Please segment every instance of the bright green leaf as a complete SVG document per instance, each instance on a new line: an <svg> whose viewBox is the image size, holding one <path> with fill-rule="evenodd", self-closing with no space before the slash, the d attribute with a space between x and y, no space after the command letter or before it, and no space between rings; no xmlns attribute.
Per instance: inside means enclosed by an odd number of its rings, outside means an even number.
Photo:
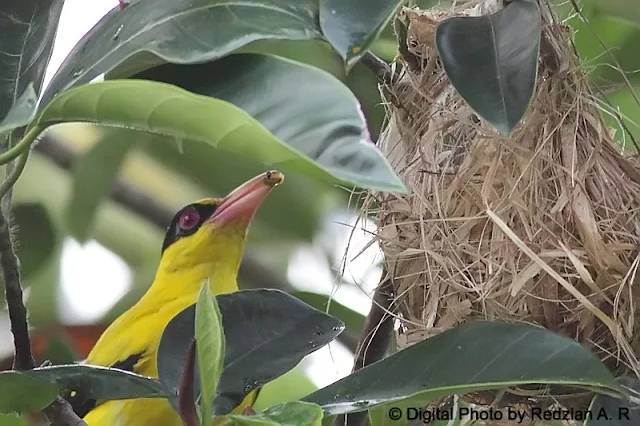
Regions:
<svg viewBox="0 0 640 426"><path fill-rule="evenodd" d="M349 65L361 57L384 28L394 14L406 0L320 0L320 25L324 35Z"/></svg>
<svg viewBox="0 0 640 426"><path fill-rule="evenodd" d="M0 137L6 132L12 131L14 129L26 126L31 122L36 113L37 95L35 91L33 83L29 83L23 94L17 99L4 118L0 123Z"/></svg>
<svg viewBox="0 0 640 426"><path fill-rule="evenodd" d="M30 278L43 267L54 251L57 241L56 230L47 210L41 203L22 203L13 206L13 215L16 226L17 225L19 244L17 245L16 252L21 264L21 268L24 273L25 278Z"/></svg>
<svg viewBox="0 0 640 426"><path fill-rule="evenodd" d="M597 391L621 394L622 390L605 366L589 351L573 340L536 326L526 324L479 321L464 324L416 344L396 353L302 399L320 404L327 413L336 414L362 411L370 407L419 395L424 397L425 402L444 396L528 384L556 384L570 386L590 387Z"/></svg>
<svg viewBox="0 0 640 426"><path fill-rule="evenodd" d="M214 414L223 415L230 412L253 390L277 378L297 365L302 358L330 342L343 330L344 325L338 320L312 308L286 293L276 290L260 290L242 291L216 296L222 318L226 349L223 372L217 388L217 395L214 402ZM181 369L184 363L187 350L193 338L194 322L194 306L192 305L173 318L165 329L159 346L158 371L160 379L174 390L179 388ZM196 395L201 392L197 388Z"/></svg>
<svg viewBox="0 0 640 426"><path fill-rule="evenodd" d="M540 12L536 0L518 0L510 3L496 14L474 17L455 17L444 20L438 26L436 34L436 45L445 70L452 84L458 92L478 114L490 123L504 135L509 135L522 118L528 107L536 84L541 25Z"/></svg>
<svg viewBox="0 0 640 426"><path fill-rule="evenodd" d="M117 6L104 17L79 41L56 73L43 97L43 102L48 103L52 97L71 87L87 83L101 74L109 72L118 66L115 74L120 77L166 62L186 64L207 62L222 57L253 41L267 39L309 40L322 37L317 24L318 6L314 0L298 0L294 2L287 0L192 0L187 2L171 0L155 0L151 1L135 1L122 11Z"/></svg>
<svg viewBox="0 0 640 426"><path fill-rule="evenodd" d="M127 155L135 145L132 141L125 138L112 137L120 129L104 128L102 137L83 155L79 156L73 166L73 192L65 213L66 224L72 236L82 243L86 242L91 236L94 220L101 202L107 197ZM140 137L146 137L143 133Z"/></svg>
<svg viewBox="0 0 640 426"><path fill-rule="evenodd" d="M230 419L229 426L260 426L264 425L291 426L322 426L323 411L319 405L297 401L275 406L253 416L230 415L226 417Z"/></svg>
<svg viewBox="0 0 640 426"><path fill-rule="evenodd" d="M253 406L256 411L262 411L273 406L298 400L319 388L307 375L300 364L288 372L263 386Z"/></svg>
<svg viewBox="0 0 640 426"><path fill-rule="evenodd" d="M20 413L31 411L40 410L50 404L56 397L60 390L59 386L27 374L16 371L5 371L0 373L0 413Z"/></svg>
<svg viewBox="0 0 640 426"><path fill-rule="evenodd" d="M143 80L115 80L87 85L67 91L59 96L46 108L35 122L43 125L61 122L84 121L115 126L123 126L169 136L207 142L215 147L232 151L261 161L267 165L285 170L290 168L312 176L352 181L362 187L403 192L405 188L376 147L352 134L355 129L352 122L332 130L346 132L350 137L336 138L334 134L326 134L327 128L320 128L316 136L322 139L313 146L307 146L318 160L314 162L294 148L284 143L244 111L225 101L192 94L175 86ZM296 134L289 133L290 138Z"/></svg>
<svg viewBox="0 0 640 426"><path fill-rule="evenodd" d="M304 154L342 181L352 182L361 187L401 191L404 187L392 170L384 157L370 140L367 127L359 102L349 89L331 75L319 69L273 56L253 54L237 54L212 63L196 66L186 66L166 65L149 70L136 77L173 84L195 93L227 101L242 109L258 121L275 136L295 150Z"/></svg>
<svg viewBox="0 0 640 426"><path fill-rule="evenodd" d="M225 353L225 339L220 311L216 301L213 296L207 280L202 287L195 309L195 332L197 365L199 369L201 396L200 400L201 406L201 418L202 426L207 426L212 412L212 404L223 368Z"/></svg>

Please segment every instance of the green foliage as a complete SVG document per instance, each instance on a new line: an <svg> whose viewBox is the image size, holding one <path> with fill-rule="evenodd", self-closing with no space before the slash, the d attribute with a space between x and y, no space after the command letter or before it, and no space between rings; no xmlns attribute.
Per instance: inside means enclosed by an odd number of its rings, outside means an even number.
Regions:
<svg viewBox="0 0 640 426"><path fill-rule="evenodd" d="M14 206L13 211L14 224L16 225L20 238L20 242L16 251L21 263L22 268L25 270L25 278L30 278L34 274L40 271L54 249L57 242L56 230L47 210L41 203L22 203Z"/></svg>
<svg viewBox="0 0 640 426"><path fill-rule="evenodd" d="M541 27L539 6L535 0L518 0L510 3L495 14L476 17L459 17L447 19L439 24L436 33L436 45L446 73L454 87L476 112L504 134L509 135L522 118L530 102L536 82Z"/></svg>
<svg viewBox="0 0 640 426"><path fill-rule="evenodd" d="M33 410L39 410L50 404L58 394L60 388L56 385L42 380L30 375L16 371L0 372L0 413L8 414L11 413L21 413Z"/></svg>
<svg viewBox="0 0 640 426"><path fill-rule="evenodd" d="M471 322L459 326L416 344L396 353L302 399L321 405L326 412L334 414L362 411L370 407L408 398L420 394L428 402L442 396L491 389L499 389L522 384L556 384L585 387L619 396L624 393L604 365L589 351L573 340L536 326L495 322Z"/></svg>
<svg viewBox="0 0 640 426"><path fill-rule="evenodd" d="M212 405L220 377L222 373L225 354L225 339L220 310L215 299L212 294L207 280L202 287L198 300L195 306L195 336L197 359L199 370L199 380L201 392L200 402L201 406L200 416L202 426L207 426L212 413Z"/></svg>
<svg viewBox="0 0 640 426"><path fill-rule="evenodd" d="M342 322L311 307L284 292L273 290L246 290L216 297L221 314L226 344L224 367L218 384L213 413L217 415L228 414L253 390L275 379L293 368L306 356L333 340L344 328ZM181 379L181 366L185 365L185 356L193 339L194 321L194 304L173 318L165 329L160 343L158 357L159 379L177 392ZM196 381L196 397L201 393Z"/></svg>
<svg viewBox="0 0 640 426"><path fill-rule="evenodd" d="M226 426L322 426L323 411L317 404L299 402L292 402L272 407L256 415L252 416L230 415L226 417L231 420Z"/></svg>

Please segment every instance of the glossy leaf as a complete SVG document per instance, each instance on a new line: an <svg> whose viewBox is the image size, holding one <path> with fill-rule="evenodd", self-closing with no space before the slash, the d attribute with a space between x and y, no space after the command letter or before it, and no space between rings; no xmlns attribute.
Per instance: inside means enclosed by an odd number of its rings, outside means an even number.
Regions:
<svg viewBox="0 0 640 426"><path fill-rule="evenodd" d="M65 213L66 225L72 236L80 242L85 242L91 237L94 220L101 202L107 197L127 155L135 145L128 139L111 137L120 129L106 128L100 139L83 155L79 156L73 166L73 192ZM145 137L144 133L139 137Z"/></svg>
<svg viewBox="0 0 640 426"><path fill-rule="evenodd" d="M19 413L30 411L40 410L50 404L56 397L60 389L57 385L52 384L22 372L14 371L0 372L0 413L8 414L16 412Z"/></svg>
<svg viewBox="0 0 640 426"><path fill-rule="evenodd" d="M192 94L174 86L156 82L137 80L115 80L92 84L70 90L57 97L43 112L37 120L39 124L75 121L84 121L147 131L177 138L204 141L217 148L224 149L259 160L266 165L285 170L290 169L331 180L346 180L367 188L402 191L404 187L380 152L372 145L354 135L354 122L340 115L343 125L332 129L320 128L313 134L321 143L304 147L312 158L300 153L297 147L285 144L244 111L225 101ZM292 125L287 131L303 130ZM312 134L308 134L305 140L310 145ZM336 104L331 109L344 112ZM280 108L273 104L273 113ZM354 100L350 107L358 108ZM337 133L327 134L328 129ZM288 133L292 139L296 134Z"/></svg>
<svg viewBox="0 0 640 426"><path fill-rule="evenodd" d="M25 278L29 278L40 270L54 251L56 244L56 231L48 212L42 203L22 203L14 206L13 211L14 222L17 226L19 243L16 249L16 253L20 261L21 267Z"/></svg>
<svg viewBox="0 0 640 426"><path fill-rule="evenodd" d="M11 107L23 94L28 93L30 85L37 96L40 91L48 63L52 52L54 40L63 3L63 0L20 0L22 1L3 1L0 16L0 118L5 118Z"/></svg>
<svg viewBox="0 0 640 426"><path fill-rule="evenodd" d="M136 398L164 398L171 397L175 394L158 380L142 376L126 371L104 367L81 364L75 365L63 365L38 368L24 373L40 380L45 381L70 391L75 391L77 395L85 399L104 400L112 400Z"/></svg>
<svg viewBox="0 0 640 426"><path fill-rule="evenodd" d="M275 406L253 416L230 415L226 417L232 420L227 424L230 426L260 426L264 425L287 426L322 426L323 411L318 405L296 401Z"/></svg>
<svg viewBox="0 0 640 426"><path fill-rule="evenodd" d="M201 396L200 400L202 425L207 425L212 413L212 404L223 368L225 352L225 340L220 310L215 299L212 294L207 280L202 287L195 309L195 334L197 361L199 369Z"/></svg>
<svg viewBox="0 0 640 426"><path fill-rule="evenodd" d="M302 399L321 405L325 411L331 414L337 414L361 411L373 406L422 394L426 402L442 396L528 384L559 384L569 386L591 387L595 390L619 395L622 391L605 366L590 352L575 341L542 328L526 324L478 321L464 324L402 350Z"/></svg>
<svg viewBox="0 0 640 426"><path fill-rule="evenodd" d="M403 186L381 153L370 140L366 123L357 99L342 83L327 73L312 67L272 56L253 54L237 54L212 63L196 66L184 66L168 65L149 70L137 77L179 85L192 92L225 100L248 112L274 135L296 150L305 154L341 180L354 183L360 186L393 190L404 190Z"/></svg>
<svg viewBox="0 0 640 426"><path fill-rule="evenodd" d="M281 39L304 40L322 37L317 22L317 6L314 0L301 0L294 2L286 0L194 0L188 1L156 0L134 2L122 11L116 7L100 20L77 44L56 73L43 97L43 102L48 103L52 97L66 89L88 82L101 74L109 72L119 65L117 76L126 76L138 71L166 62L188 64L210 61L222 57L251 42L263 39Z"/></svg>
<svg viewBox="0 0 640 426"><path fill-rule="evenodd" d="M624 398L618 398L607 395L597 395L594 399L589 409L593 414L593 418L586 421L584 426L603 426L607 425L618 426L628 426L640 424L640 404L637 402L640 395L640 380L632 377L622 377L617 380L627 391L631 395L635 398L636 403Z"/></svg>
<svg viewBox="0 0 640 426"><path fill-rule="evenodd" d="M277 290L246 290L216 297L221 311L226 344L226 351L223 370L214 404L214 415L225 415L239 404L248 393L290 370L298 364L302 358L330 342L344 329L342 322L310 307L292 296ZM180 379L180 366L184 365L184 358L193 336L194 322L194 304L173 318L165 329L159 346L158 369L160 380L178 390Z"/></svg>
<svg viewBox="0 0 640 426"><path fill-rule="evenodd" d="M320 0L320 25L324 35L347 63L352 63L361 57L384 28L394 14L406 0Z"/></svg>
<svg viewBox="0 0 640 426"><path fill-rule="evenodd" d="M445 20L438 25L436 36L437 48L445 70L451 82L459 93L477 113L505 135L509 135L522 118L531 100L536 82L541 26L540 12L536 0L518 0L510 3L503 9L494 14L476 17L456 17Z"/></svg>

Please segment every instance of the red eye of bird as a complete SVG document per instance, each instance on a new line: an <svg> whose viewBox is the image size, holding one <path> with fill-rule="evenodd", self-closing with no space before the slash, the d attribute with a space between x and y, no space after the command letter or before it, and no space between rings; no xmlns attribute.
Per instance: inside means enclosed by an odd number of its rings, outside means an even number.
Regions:
<svg viewBox="0 0 640 426"><path fill-rule="evenodd" d="M190 208L185 211L181 215L179 220L179 224L182 229L188 230L196 226L200 219L199 213L193 208Z"/></svg>

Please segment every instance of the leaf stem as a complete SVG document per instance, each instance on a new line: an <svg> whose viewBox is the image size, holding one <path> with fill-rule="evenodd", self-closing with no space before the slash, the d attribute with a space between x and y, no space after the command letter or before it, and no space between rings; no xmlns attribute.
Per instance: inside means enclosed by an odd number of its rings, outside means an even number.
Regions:
<svg viewBox="0 0 640 426"><path fill-rule="evenodd" d="M0 154L0 165L6 164L18 157L20 154L26 150L28 150L31 145L36 139L42 131L46 130L47 125L36 125L28 131L22 139L13 147L4 153Z"/></svg>
<svg viewBox="0 0 640 426"><path fill-rule="evenodd" d="M29 150L26 150L19 158L16 163L14 168L11 173L0 185L0 199L4 198L4 197L14 185L24 169L27 159L29 155Z"/></svg>

